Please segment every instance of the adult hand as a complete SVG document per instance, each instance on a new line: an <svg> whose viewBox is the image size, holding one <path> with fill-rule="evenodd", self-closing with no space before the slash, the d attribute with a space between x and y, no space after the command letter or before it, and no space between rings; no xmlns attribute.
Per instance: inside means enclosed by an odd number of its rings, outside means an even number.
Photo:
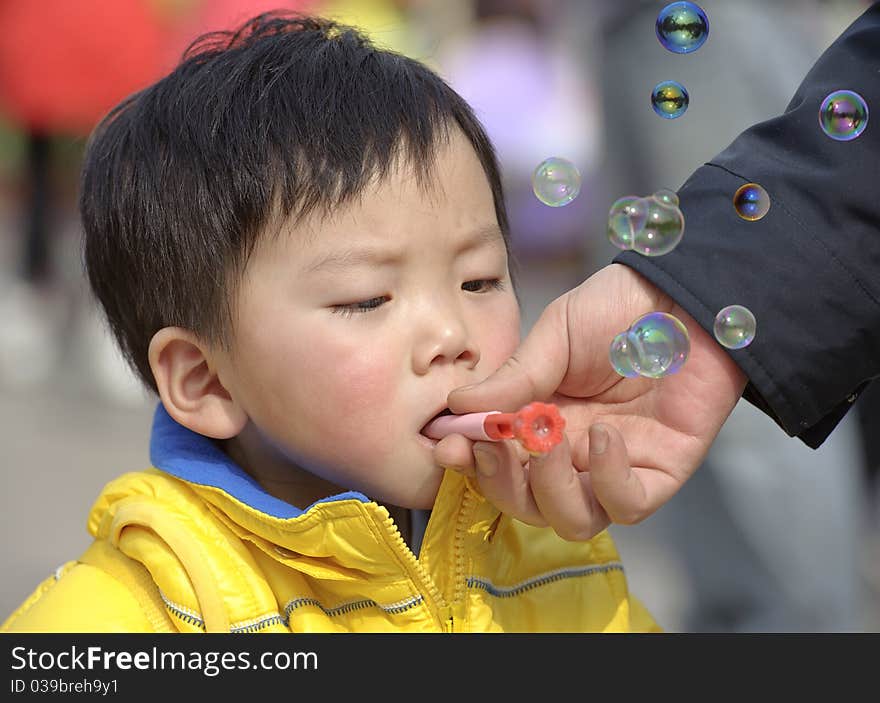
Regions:
<svg viewBox="0 0 880 703"><path fill-rule="evenodd" d="M448 397L450 409L456 413L496 410L513 411L534 400L556 403L566 421L565 439L546 455L529 457L515 442L472 442L460 435L450 435L439 442L434 451L437 463L475 476L485 497L502 511L532 525L551 526L563 539L587 540L613 523L634 524L644 520L674 495L701 463L711 444L744 390L746 378L723 348L674 301L631 268L612 263L552 302L508 361L482 383L453 390ZM624 378L613 370L608 357L611 340L646 312L665 311L677 317L689 330L691 353L680 370L662 379Z"/></svg>

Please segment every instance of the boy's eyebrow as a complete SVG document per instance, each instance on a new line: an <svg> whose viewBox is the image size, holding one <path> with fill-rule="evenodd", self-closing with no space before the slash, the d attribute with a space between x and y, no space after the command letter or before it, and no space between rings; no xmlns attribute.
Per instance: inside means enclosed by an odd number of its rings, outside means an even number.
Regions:
<svg viewBox="0 0 880 703"><path fill-rule="evenodd" d="M378 247L366 246L364 247L352 247L347 249L334 251L318 258L305 268L305 273L311 273L320 270L349 268L353 266L367 264L386 264L396 261L399 257L392 251ZM498 225L493 223L473 231L459 243L455 250L456 255L488 244L498 243L503 244L503 236Z"/></svg>

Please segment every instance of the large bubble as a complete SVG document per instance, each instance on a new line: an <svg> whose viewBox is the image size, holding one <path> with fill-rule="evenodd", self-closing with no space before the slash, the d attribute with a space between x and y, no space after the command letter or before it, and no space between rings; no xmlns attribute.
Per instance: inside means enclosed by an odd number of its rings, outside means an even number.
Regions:
<svg viewBox="0 0 880 703"><path fill-rule="evenodd" d="M533 191L538 199L545 204L552 207L559 207L569 204L578 196L581 186L581 175L577 168L572 162L560 157L550 157L539 164L532 176Z"/></svg>
<svg viewBox="0 0 880 703"><path fill-rule="evenodd" d="M863 133L868 123L868 106L862 96L852 90L838 90L829 94L822 102L819 111L819 123L825 134L833 139L840 141L849 141L855 139Z"/></svg>
<svg viewBox="0 0 880 703"><path fill-rule="evenodd" d="M709 22L705 13L697 4L690 2L674 2L664 7L658 14L655 26L656 35L661 44L669 51L681 54L690 53L697 50L705 43L709 33Z"/></svg>
<svg viewBox="0 0 880 703"><path fill-rule="evenodd" d="M610 362L617 373L625 377L633 377L639 375L650 378L660 378L677 372L686 361L690 350L689 335L683 323L670 313L652 312L641 317L632 324L629 329L615 336L609 351Z"/></svg>
<svg viewBox="0 0 880 703"><path fill-rule="evenodd" d="M622 197L615 201L609 211L607 234L609 241L615 246L624 250L632 249L646 256L659 256L670 252L678 245L682 238L685 224L683 214L678 207L678 197L674 192L667 189L660 189L649 197L643 198L631 195Z"/></svg>
<svg viewBox="0 0 880 703"><path fill-rule="evenodd" d="M684 231L684 216L676 205L666 205L653 195L646 200L647 204L645 222L643 227L634 234L632 248L643 255L650 256L659 256L670 252L677 246L681 239Z"/></svg>

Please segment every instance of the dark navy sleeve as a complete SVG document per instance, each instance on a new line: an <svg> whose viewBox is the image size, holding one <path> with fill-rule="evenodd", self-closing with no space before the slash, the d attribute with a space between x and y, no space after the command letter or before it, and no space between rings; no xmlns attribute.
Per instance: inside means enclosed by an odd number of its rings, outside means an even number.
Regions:
<svg viewBox="0 0 880 703"><path fill-rule="evenodd" d="M628 250L613 260L635 269L676 300L711 335L716 312L730 303L749 307L758 322L754 341L743 349L727 351L750 380L743 397L774 419L788 435L800 437L809 447L819 447L870 381L880 375L880 3L874 3L820 56L782 115L746 129L726 150L694 172L678 192L686 223L682 241L674 251L661 257L647 257ZM849 142L830 139L819 126L819 107L828 93L843 89L855 91L865 99L870 113L864 133ZM771 204L768 214L756 222L740 219L733 206L734 191L747 182L759 183L769 193Z"/></svg>

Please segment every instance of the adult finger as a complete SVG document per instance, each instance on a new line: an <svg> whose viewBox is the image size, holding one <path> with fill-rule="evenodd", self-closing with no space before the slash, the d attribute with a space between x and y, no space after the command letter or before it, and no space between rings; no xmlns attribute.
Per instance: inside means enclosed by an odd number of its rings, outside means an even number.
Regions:
<svg viewBox="0 0 880 703"><path fill-rule="evenodd" d="M440 440L433 450L435 463L442 468L452 470L470 476L475 476L475 466L473 448L473 442L460 434L450 434Z"/></svg>
<svg viewBox="0 0 880 703"><path fill-rule="evenodd" d="M482 493L486 499L502 512L523 522L542 527L547 525L536 504L529 485L529 470L524 467L512 442L475 442L473 448L476 470L476 479Z"/></svg>
<svg viewBox="0 0 880 703"><path fill-rule="evenodd" d="M637 472L631 466L624 438L618 429L608 423L596 423L589 428L589 474L592 491L613 523L624 524L634 524L645 518L653 511L646 488Z"/></svg>
<svg viewBox="0 0 880 703"><path fill-rule="evenodd" d="M480 383L459 388L450 392L448 399L450 409L457 414L491 409L513 411L534 400L547 398L555 392L567 372L569 352L565 297L571 293L566 293L547 306L529 333L511 357L491 375Z"/></svg>
<svg viewBox="0 0 880 703"><path fill-rule="evenodd" d="M542 516L561 538L572 541L580 541L590 539L611 524L608 515L594 495L591 486L590 474L578 472L573 465L571 448L565 436L562 442L555 446L550 452L532 457L529 464L529 481L535 501Z"/></svg>

